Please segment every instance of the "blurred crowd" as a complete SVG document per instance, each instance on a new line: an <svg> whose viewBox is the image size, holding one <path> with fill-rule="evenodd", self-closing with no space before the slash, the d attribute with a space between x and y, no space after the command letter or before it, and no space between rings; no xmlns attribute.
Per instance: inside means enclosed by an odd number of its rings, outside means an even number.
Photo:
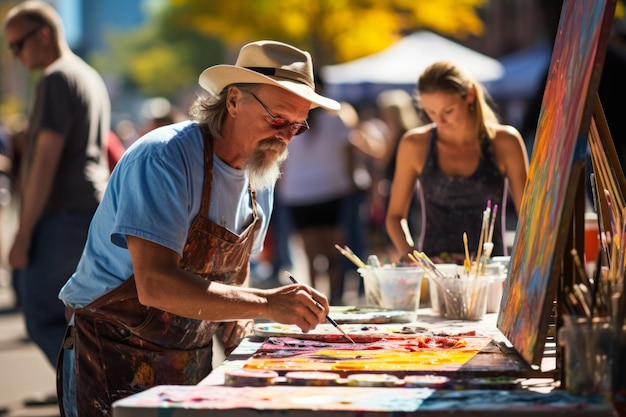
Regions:
<svg viewBox="0 0 626 417"><path fill-rule="evenodd" d="M395 153L399 138L409 129L418 126L419 120L413 97L404 90L391 90L381 93L375 105L361 107L342 102L342 110L337 113L319 110L311 113L310 130L289 145L290 156L284 166L275 197L275 209L263 252L253 260L251 284L266 287L279 285L286 282L281 273L292 269L299 250L308 264L304 269L309 276L301 278L314 283L316 275L324 287L324 280L333 278L333 303L341 304L345 277L357 277L355 265L341 255L334 245L348 246L360 257L366 258L373 253L383 260L394 259L396 255L384 228L384 219L394 167ZM7 259L11 236L16 230L16 211L20 193L19 165L26 145L27 119L25 114L1 119L0 140L0 215L2 235L0 242L1 267L0 286L15 285ZM136 116L120 119L111 128L107 148L108 163L111 172L126 149L144 134L156 128L185 119L186 115L166 98L156 97L145 100ZM298 211L297 206L308 206L310 210L299 216L314 222L316 217L322 216L316 206L335 199L337 204L331 206L332 226L326 228L299 226L294 220L294 211ZM15 308L20 306L19 286L14 286ZM303 168L303 160L315 163L309 168ZM311 148L319 149L317 153L311 154Z"/></svg>
<svg viewBox="0 0 626 417"><path fill-rule="evenodd" d="M20 193L20 164L25 154L25 149L27 145L28 123L27 114L1 114L0 119L0 289L4 289L10 292L10 296L4 298L0 310L12 311L21 309L21 303L18 279L9 264L8 259L8 254L17 228ZM186 115L167 99L163 97L154 97L145 100L141 103L137 114L122 118L111 125L107 146L107 161L111 172L125 150L144 134L156 128L170 124L185 119Z"/></svg>
<svg viewBox="0 0 626 417"><path fill-rule="evenodd" d="M385 229L385 218L393 176L398 142L404 133L422 124L414 97L404 90L394 89L382 92L374 103L342 103L343 107L339 113L311 112L311 130L294 141L289 146L290 156L284 166L275 197L275 207L264 251L253 259L250 283L263 288L288 283L282 272L294 269L294 262L304 258L306 264L302 269L311 283L327 281L326 287L333 304L341 304L346 277L359 279L355 265L343 256L333 245L348 246L363 260L374 254L384 262L398 257ZM24 152L27 124L25 115L4 115L0 117L0 269L0 285L11 285L11 272L7 259L11 236L15 229L17 203L20 193L19 165ZM186 119L187 115L165 97L147 98L136 114L118 120L112 125L107 149L109 166L112 171L124 151L145 133L158 127ZM600 91L612 131L620 138L622 123L617 115L624 78L620 70L626 66L623 27L611 38ZM543 85L537 90L536 99L529 104L520 129L530 153L543 93ZM409 229L415 234L419 229L420 209L413 196L408 219ZM624 140L615 140L618 154L623 159ZM514 231L516 218L513 212L506 225ZM323 217L324 207L332 211L331 219ZM19 307L19 292L15 291L15 306ZM302 217L313 223L303 225ZM362 284L358 293L362 296Z"/></svg>

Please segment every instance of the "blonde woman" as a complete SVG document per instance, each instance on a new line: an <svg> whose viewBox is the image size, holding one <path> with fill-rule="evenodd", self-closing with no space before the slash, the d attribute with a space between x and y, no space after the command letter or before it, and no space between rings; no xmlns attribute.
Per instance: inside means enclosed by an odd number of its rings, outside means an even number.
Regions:
<svg viewBox="0 0 626 417"><path fill-rule="evenodd" d="M508 193L518 213L528 172L528 157L521 135L514 127L500 124L493 110L487 102L482 86L460 67L452 62L437 62L428 67L420 76L417 83L418 105L427 123L408 131L401 139L397 153L397 160L386 218L386 230L401 260L407 260L407 254L416 249L423 251L432 258L458 261L454 254L464 254L463 233L467 232L470 251L476 252L479 240L484 211L489 200L493 209L498 204L497 220L501 218L500 213L504 212ZM406 218L417 185L418 196L422 209L422 222L415 248L410 244L401 223ZM505 250L501 221L496 221L493 237L494 248L492 255L504 254Z"/></svg>

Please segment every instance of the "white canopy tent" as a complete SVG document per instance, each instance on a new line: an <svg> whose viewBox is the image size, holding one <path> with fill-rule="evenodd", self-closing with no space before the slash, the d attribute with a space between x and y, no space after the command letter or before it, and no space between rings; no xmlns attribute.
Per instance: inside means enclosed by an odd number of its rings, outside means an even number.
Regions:
<svg viewBox="0 0 626 417"><path fill-rule="evenodd" d="M321 69L321 75L325 82L325 93L339 100L354 102L375 100L376 95L382 91L392 88L400 88L412 92L415 88L418 76L428 65L441 60L452 60L466 69L480 82L496 80L504 75L504 69L499 61L428 31L422 31L408 35L381 52L346 63L326 66Z"/></svg>

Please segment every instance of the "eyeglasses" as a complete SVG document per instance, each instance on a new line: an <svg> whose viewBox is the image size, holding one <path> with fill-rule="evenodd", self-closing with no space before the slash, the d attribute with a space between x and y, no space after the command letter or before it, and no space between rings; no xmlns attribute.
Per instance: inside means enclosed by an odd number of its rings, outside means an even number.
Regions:
<svg viewBox="0 0 626 417"><path fill-rule="evenodd" d="M271 119L270 126L272 129L279 130L283 129L289 126L291 131L291 134L295 136L303 133L310 128L307 121L305 119L304 123L291 122L283 118L272 115L264 105L253 93L249 93L257 102L267 114Z"/></svg>
<svg viewBox="0 0 626 417"><path fill-rule="evenodd" d="M38 32L41 27L42 26L39 26L32 29L24 35L19 39L8 44L9 48L12 52L12 53L16 55L20 53L22 50L26 41L27 40Z"/></svg>

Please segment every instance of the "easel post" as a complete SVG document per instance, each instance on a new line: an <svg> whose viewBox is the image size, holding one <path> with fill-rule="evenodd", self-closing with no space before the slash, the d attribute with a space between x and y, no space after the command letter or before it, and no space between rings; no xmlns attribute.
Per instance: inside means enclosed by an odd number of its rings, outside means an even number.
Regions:
<svg viewBox="0 0 626 417"><path fill-rule="evenodd" d="M564 312L563 310L567 304L565 300L566 288L572 288L575 283L585 281L585 277L578 276L578 269L575 264L571 251L573 247L579 255L584 252L584 215L586 208L586 198L585 161L576 163L572 167L572 173L574 184L575 192L571 226L566 241L572 243L565 246L565 252L563 255L563 264L559 287L556 298L555 315L556 316L554 333L556 345L556 370L559 376L561 383L561 388L565 390L565 367L563 363L564 358L563 349L560 345L558 339L559 330L563 324L562 316Z"/></svg>

